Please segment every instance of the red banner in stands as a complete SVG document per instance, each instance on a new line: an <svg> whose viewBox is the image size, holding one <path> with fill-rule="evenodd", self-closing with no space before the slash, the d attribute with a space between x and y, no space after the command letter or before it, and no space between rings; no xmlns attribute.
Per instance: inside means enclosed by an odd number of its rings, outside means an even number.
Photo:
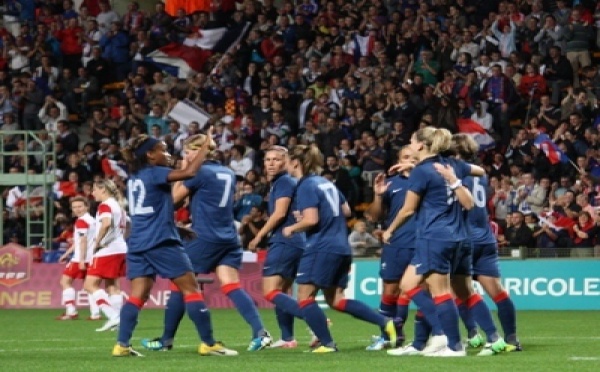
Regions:
<svg viewBox="0 0 600 372"><path fill-rule="evenodd" d="M33 263L30 251L13 243L0 248L0 309L38 308L61 308L62 289L59 283L65 264L55 264ZM264 308L273 307L262 296L262 263L244 263L240 272L241 284L259 307ZM208 308L230 308L234 306L229 299L221 293L219 284L216 280L213 284L204 284L204 293ZM163 308L167 301L170 293L168 281L159 278L155 284L146 307L151 308ZM81 310L85 311L88 306L88 296L82 289L82 281L77 280L74 285L77 292L76 299L76 306ZM128 280L122 279L121 284L123 290L127 295L130 290L130 284Z"/></svg>

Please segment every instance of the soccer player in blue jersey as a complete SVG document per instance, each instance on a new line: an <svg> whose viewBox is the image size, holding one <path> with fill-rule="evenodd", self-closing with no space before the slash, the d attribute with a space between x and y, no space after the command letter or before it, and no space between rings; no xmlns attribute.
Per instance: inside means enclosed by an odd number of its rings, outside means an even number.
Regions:
<svg viewBox="0 0 600 372"><path fill-rule="evenodd" d="M379 310L382 315L392 317L399 321L405 322L408 315L408 306L410 302L406 296L400 296L399 282L413 257L415 242L415 233L416 227L412 217L403 226L395 231L389 244L383 246L381 257L380 276L383 281L383 290ZM383 173L378 175L375 179L373 189L375 197L367 212L376 220L380 220L386 215L385 225L389 226L403 205L405 197L410 185L409 180L410 168L387 179ZM416 165L418 158L408 146L399 151L399 163ZM382 350L385 346L387 335L383 331L381 336L374 337L373 343L366 349L372 351Z"/></svg>
<svg viewBox="0 0 600 372"><path fill-rule="evenodd" d="M264 160L264 169L271 182L271 186L268 203L269 218L265 224L258 232L253 240L249 244L249 249L254 250L263 238L270 232L269 247L263 269L263 292L266 299L274 304L277 321L282 333L281 339L273 343L270 347L294 348L298 345L294 337L294 317L301 318L300 309L296 300L288 295L293 283L306 242L303 233L296 234L290 238L283 237L282 232L283 228L295 224L295 219L291 211L296 210L294 199L297 181L287 173L288 150L280 146L273 146L266 152Z"/></svg>
<svg viewBox="0 0 600 372"><path fill-rule="evenodd" d="M514 304L500 283L500 273L498 261L497 241L491 230L487 208L486 190L488 186L488 181L486 177L477 177L468 176L462 182L471 191L474 201L474 208L469 211L467 217L467 225L470 238L468 244L472 245L472 254L469 258L472 262L472 270L466 269L471 263L460 263L453 279L459 311L469 333L469 344L474 347L482 346L483 341L477 332L476 322L486 334L487 339L484 348L479 354L483 356L492 355L502 351L512 351L521 349L516 333L516 314ZM452 151L458 159L469 161L475 158L478 150L478 144L469 136L465 134L454 134L452 141ZM498 306L498 314L506 339L499 337L488 308L480 295L474 292L471 281L471 274L481 285ZM442 176L452 177L442 171ZM449 183L453 179L446 178Z"/></svg>
<svg viewBox="0 0 600 372"><path fill-rule="evenodd" d="M321 343L313 352L320 353L336 352L337 348L329 331L326 316L314 299L318 291L322 291L329 306L339 311L347 313L357 318L377 325L384 328L390 339L390 344L395 345L397 334L394 321L374 311L362 302L345 298L343 292L347 285L352 259L348 236L346 219L351 212L346 200L333 183L318 175L323 164L323 156L316 146L299 145L292 149L288 166L288 172L293 177L299 179L296 192L296 204L300 217L296 223L283 229L283 236L288 237L305 231L307 244L299 265L296 280L298 284L298 301L302 316Z"/></svg>
<svg viewBox="0 0 600 372"><path fill-rule="evenodd" d="M210 153L199 171L190 179L175 184L173 188L173 198L176 204L182 202L186 197L190 196L190 210L192 218L192 229L197 237L186 244L186 251L191 261L195 274L207 274L215 272L220 282L222 291L229 298L252 329L252 339L248 347L249 351L260 350L270 345L271 337L266 330L253 300L241 287L238 271L242 263L242 249L234 223L233 210L233 201L236 182L235 175L231 169L222 165L213 158L214 153ZM142 341L145 347L153 349L162 349L172 347L174 337L180 321L183 315L182 294L172 291L165 313L165 325L163 335L158 339ZM184 145L186 156L182 163L185 167L211 137L196 135L187 139Z"/></svg>
<svg viewBox="0 0 600 372"><path fill-rule="evenodd" d="M383 242L389 243L394 232L404 224L414 215L417 231L414 256L401 281L401 290L419 307L431 329L432 336L429 343L421 352L427 356L467 356L461 344L458 322L458 312L454 301L450 284L450 275L453 269L453 258L459 252L462 242L468 237L462 210L463 206L469 209L473 207L473 200L468 189L462 186L461 179L474 172L483 175L483 170L478 167L473 167L463 162L451 162L439 155L450 148L452 135L448 130L426 127L415 132L411 138L410 148L419 155L419 163L411 172L409 179L410 186L403 206L389 226L383 234ZM447 183L434 167L436 163L455 172L459 179L451 184ZM432 296L421 288L421 284L424 280ZM395 355L396 350L389 350L390 355Z"/></svg>
<svg viewBox="0 0 600 372"><path fill-rule="evenodd" d="M120 327L116 344L112 351L112 356L140 356L129 343L138 320L139 312L148 298L157 274L172 281L182 293L188 315L194 323L202 341L197 351L202 355L237 355L235 351L225 349L222 345L213 338L210 316L192 270L191 263L183 248L180 236L174 222L174 207L170 183L192 178L201 166L209 147L207 143L192 160L181 169L176 170L166 167L172 162L165 143L145 135L141 135L133 139L131 145L124 149L123 154L129 166L130 176L127 186L131 228L126 259L128 277L131 281L131 294L120 313Z"/></svg>

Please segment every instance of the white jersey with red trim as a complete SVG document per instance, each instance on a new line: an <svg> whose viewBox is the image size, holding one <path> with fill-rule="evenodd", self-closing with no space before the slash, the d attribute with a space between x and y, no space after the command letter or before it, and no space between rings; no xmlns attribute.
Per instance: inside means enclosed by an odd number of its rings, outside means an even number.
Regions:
<svg viewBox="0 0 600 372"><path fill-rule="evenodd" d="M97 238L100 231L103 219L107 217L111 219L111 224L106 234L99 243L100 250L96 252L95 257L100 257L127 253L127 248L124 236L127 224L127 216L124 210L115 199L111 197L100 204L98 207L96 215L96 236Z"/></svg>
<svg viewBox="0 0 600 372"><path fill-rule="evenodd" d="M88 213L87 213L77 219L74 226L73 247L73 256L70 262L81 262L81 238L86 238L87 248L85 258L85 262L88 263L92 261L95 237L96 237L96 220Z"/></svg>

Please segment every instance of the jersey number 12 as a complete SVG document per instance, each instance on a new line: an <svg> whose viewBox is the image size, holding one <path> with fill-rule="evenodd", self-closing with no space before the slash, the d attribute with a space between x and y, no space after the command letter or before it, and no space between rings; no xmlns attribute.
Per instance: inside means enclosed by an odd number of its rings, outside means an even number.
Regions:
<svg viewBox="0 0 600 372"><path fill-rule="evenodd" d="M129 179L127 186L128 190L129 208L129 212L131 216L140 215L144 215L154 213L154 210L152 206L143 206L146 195L146 191L144 183L139 179Z"/></svg>

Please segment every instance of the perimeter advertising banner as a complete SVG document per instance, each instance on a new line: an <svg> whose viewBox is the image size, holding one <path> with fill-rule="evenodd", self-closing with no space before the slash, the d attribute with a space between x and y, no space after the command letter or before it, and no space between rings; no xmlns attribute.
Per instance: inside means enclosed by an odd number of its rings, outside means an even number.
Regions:
<svg viewBox="0 0 600 372"><path fill-rule="evenodd" d="M600 260L516 260L501 262L504 286L509 292L519 310L600 310ZM0 308L60 308L62 290L59 284L59 280L64 268L64 264L53 264L33 263L30 251L13 243L0 248ZM379 304L382 284L378 277L379 262L374 260L357 260L352 266L349 286L346 291L347 297L362 300L375 309ZM244 263L241 272L242 285L261 308L272 307L262 296L261 279L262 267L261 263ZM167 281L158 278L147 304L147 308L163 308L170 294ZM218 283L205 285L205 297L210 308L225 308L232 307L232 303L221 293ZM75 283L77 294L77 306L83 308L87 307L88 299L79 282ZM126 294L129 292L129 282L122 279L122 286Z"/></svg>

